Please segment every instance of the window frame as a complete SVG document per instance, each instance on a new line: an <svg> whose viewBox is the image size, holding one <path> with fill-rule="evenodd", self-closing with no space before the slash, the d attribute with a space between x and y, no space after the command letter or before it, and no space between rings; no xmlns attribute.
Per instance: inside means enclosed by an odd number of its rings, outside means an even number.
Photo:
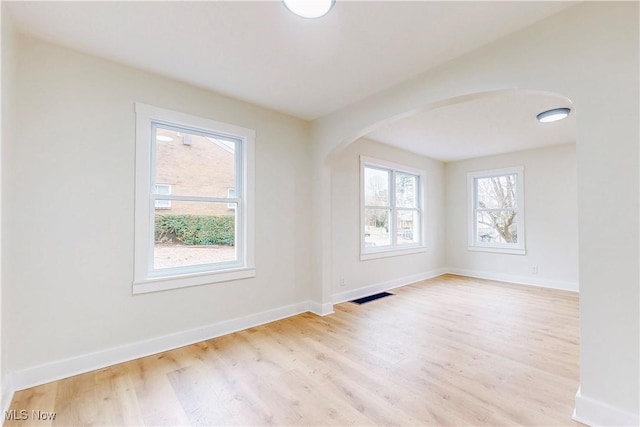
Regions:
<svg viewBox="0 0 640 427"><path fill-rule="evenodd" d="M163 199L156 199L154 205L154 209L171 209L171 200ZM171 195L171 184L156 183L154 184L155 188L155 192L156 194L160 194L159 187L164 187L168 189L168 191L165 195ZM162 201L166 201L169 203L163 204L157 202L161 202Z"/></svg>
<svg viewBox="0 0 640 427"><path fill-rule="evenodd" d="M227 190L227 197L231 199L232 198L235 198L235 187L228 187ZM227 205L227 209L231 210L235 210L236 208L236 204L232 203L228 203Z"/></svg>
<svg viewBox="0 0 640 427"><path fill-rule="evenodd" d="M398 256L426 252L426 215L425 211L426 189L426 171L396 163L365 156L360 156L360 181L359 185L360 199L360 218L359 225L360 247L360 261L380 258ZM386 246L375 249L367 248L365 242L365 215L366 209L388 209L391 213L389 220L391 244ZM382 170L389 172L389 206L365 206L365 171L366 167ZM413 244L397 245L397 223L398 211L417 211L419 219L419 241ZM397 207L395 202L396 194L395 178L397 173L409 174L417 177L416 202L416 208Z"/></svg>
<svg viewBox="0 0 640 427"><path fill-rule="evenodd" d="M468 251L475 251L522 255L526 255L525 211L524 176L524 165L504 168L470 172L467 173L468 228ZM477 181L481 179L501 176L516 175L516 194L515 200L516 224L518 235L517 243L501 243L481 242L476 239L477 233L477 213L479 208L476 206L478 201L477 190Z"/></svg>
<svg viewBox="0 0 640 427"><path fill-rule="evenodd" d="M135 102L136 131L135 196L134 253L134 278L132 286L132 294L137 294L247 278L255 276L254 244L255 233L254 194L255 131L205 118ZM236 216L236 263L216 263L154 270L153 265L155 210L155 199L166 200L153 192L155 160L155 146L153 132L156 126L182 129L190 132L222 135L237 140L240 148L236 160L236 196L233 201L237 203ZM228 198L188 196L172 195L167 196L169 200L220 202L228 202Z"/></svg>

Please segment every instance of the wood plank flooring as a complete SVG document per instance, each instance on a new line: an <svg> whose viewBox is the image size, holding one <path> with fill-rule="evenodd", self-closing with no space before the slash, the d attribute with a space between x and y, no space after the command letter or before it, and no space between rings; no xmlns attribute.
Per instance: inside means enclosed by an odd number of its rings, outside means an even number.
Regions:
<svg viewBox="0 0 640 427"><path fill-rule="evenodd" d="M507 284L448 275L393 290L394 295L362 305L347 303L335 305L335 314L326 317L304 314L178 349L17 392L9 409L28 412L29 420L7 420L4 426L49 425L336 425L526 425L557 426L580 425L570 420L579 379L578 296L574 293ZM37 420L32 417L32 411L56 412L55 420Z"/></svg>

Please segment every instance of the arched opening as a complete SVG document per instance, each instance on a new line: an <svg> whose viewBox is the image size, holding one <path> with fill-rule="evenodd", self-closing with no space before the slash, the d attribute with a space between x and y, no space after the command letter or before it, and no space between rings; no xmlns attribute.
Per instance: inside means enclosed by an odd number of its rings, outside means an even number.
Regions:
<svg viewBox="0 0 640 427"><path fill-rule="evenodd" d="M331 288L332 302L342 301L371 289L380 289L384 283L399 284L449 271L556 288L578 290L577 180L576 175L576 115L574 110L567 119L556 123L539 123L535 115L549 109L561 107L575 108L567 97L555 93L536 90L501 90L465 95L430 104L374 123L358 132L358 136L337 146L328 157L326 163L331 175ZM364 211L361 157L383 160L424 171L424 250L405 256L383 257L370 260L363 256L363 248L367 246L368 230ZM520 196L524 207L520 214L525 219L519 232L526 245L520 255L469 251L468 243L470 222L467 174L473 171L493 170L516 166L523 167L524 191ZM378 218L376 225L399 234L399 227ZM389 210L389 222L398 220ZM561 218L572 218L569 224Z"/></svg>

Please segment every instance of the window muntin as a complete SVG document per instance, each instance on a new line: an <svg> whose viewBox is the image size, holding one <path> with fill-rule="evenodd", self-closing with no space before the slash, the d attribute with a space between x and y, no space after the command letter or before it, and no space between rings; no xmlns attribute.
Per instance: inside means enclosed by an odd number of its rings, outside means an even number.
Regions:
<svg viewBox="0 0 640 427"><path fill-rule="evenodd" d="M154 190L155 194L160 195L171 195L171 185L165 184L154 184ZM155 209L171 209L171 200L165 200L155 199Z"/></svg>
<svg viewBox="0 0 640 427"><path fill-rule="evenodd" d="M524 254L525 249L523 195L523 167L496 170L470 173L468 176L470 200L469 225L469 249L474 250L480 250Z"/></svg>
<svg viewBox="0 0 640 427"><path fill-rule="evenodd" d="M255 276L253 264L253 147L254 131L142 104L136 104L136 221L134 293L145 292Z"/></svg>
<svg viewBox="0 0 640 427"><path fill-rule="evenodd" d="M398 251L414 248L424 247L423 229L422 187L424 180L423 172L382 161L362 158L361 162L362 228L361 254L366 257L367 254Z"/></svg>

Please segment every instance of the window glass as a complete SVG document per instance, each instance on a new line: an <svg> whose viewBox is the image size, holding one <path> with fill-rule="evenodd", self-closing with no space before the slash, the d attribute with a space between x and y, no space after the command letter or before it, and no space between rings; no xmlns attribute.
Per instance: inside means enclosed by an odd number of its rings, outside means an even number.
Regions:
<svg viewBox="0 0 640 427"><path fill-rule="evenodd" d="M382 161L378 164L369 163L361 158L361 168L362 225L361 258L379 257L384 252L390 252L401 249L404 251L423 246L423 212L421 204L421 184L422 174L409 172L399 169L387 162Z"/></svg>
<svg viewBox="0 0 640 427"><path fill-rule="evenodd" d="M390 211L386 209L373 209L367 208L365 211L365 216L364 221L365 225L364 232L365 247L372 247L389 246L391 242L389 230L389 225Z"/></svg>
<svg viewBox="0 0 640 427"><path fill-rule="evenodd" d="M416 184L418 177L414 175L399 172L395 174L396 178L396 207L409 207L413 208L417 206L416 190L417 186Z"/></svg>
<svg viewBox="0 0 640 427"><path fill-rule="evenodd" d="M365 206L390 206L389 193L389 171L367 167L364 172L364 184Z"/></svg>
<svg viewBox="0 0 640 427"><path fill-rule="evenodd" d="M482 208L497 209L512 208L516 208L516 183L517 175L511 174L509 175L495 176L476 179L477 195L477 207Z"/></svg>
<svg viewBox="0 0 640 427"><path fill-rule="evenodd" d="M192 196L227 197L227 188L236 187L236 141L215 135L208 135L186 130L180 130L166 126L155 125L155 182L171 183L173 195Z"/></svg>
<svg viewBox="0 0 640 427"><path fill-rule="evenodd" d="M191 266L205 264L225 263L238 261L235 249L236 232L235 227L236 219L234 210L229 211L226 203L220 203L185 201L173 201L170 215L165 211L159 211L155 212L154 231L154 247L153 251L154 269L161 269Z"/></svg>
<svg viewBox="0 0 640 427"><path fill-rule="evenodd" d="M469 187L469 193L472 198L469 222L469 249L520 254L525 254L524 233L522 167L514 167L505 169L481 172L468 173Z"/></svg>

